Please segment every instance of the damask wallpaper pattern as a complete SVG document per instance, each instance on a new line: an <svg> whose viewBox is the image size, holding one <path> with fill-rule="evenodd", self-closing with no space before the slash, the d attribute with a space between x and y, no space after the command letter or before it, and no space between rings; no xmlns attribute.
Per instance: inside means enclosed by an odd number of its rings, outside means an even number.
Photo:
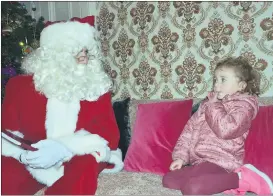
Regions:
<svg viewBox="0 0 273 196"><path fill-rule="evenodd" d="M170 2L166 1L152 2L129 2L117 1L115 2L97 2L97 8L98 12L97 25L100 35L101 47L104 60L104 66L107 72L114 80L114 99L124 98L129 96L138 99L167 99L188 97L197 98L205 97L207 93L211 88L212 80L212 71L218 61L228 56L245 56L254 68L258 70L262 77L261 86L263 97L273 96L273 2L185 2L181 1Z"/></svg>

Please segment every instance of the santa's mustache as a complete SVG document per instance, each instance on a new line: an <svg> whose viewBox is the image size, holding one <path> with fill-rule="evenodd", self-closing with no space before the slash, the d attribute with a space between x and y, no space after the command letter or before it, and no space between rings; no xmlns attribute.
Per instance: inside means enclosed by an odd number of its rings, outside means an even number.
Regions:
<svg viewBox="0 0 273 196"><path fill-rule="evenodd" d="M79 64L87 64L89 59L87 55L87 51L88 50L84 49L76 56L77 62Z"/></svg>

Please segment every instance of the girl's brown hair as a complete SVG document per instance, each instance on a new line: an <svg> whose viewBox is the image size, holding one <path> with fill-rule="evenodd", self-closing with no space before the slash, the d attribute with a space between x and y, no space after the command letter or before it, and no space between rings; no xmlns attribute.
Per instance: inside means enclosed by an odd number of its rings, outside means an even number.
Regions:
<svg viewBox="0 0 273 196"><path fill-rule="evenodd" d="M260 93L260 74L253 68L252 67L247 60L241 57L233 58L235 57L230 57L228 58L223 60L217 63L215 70L216 70L223 67L230 68L234 69L235 73L241 82L242 81L246 82L247 85L243 92L247 92L252 95L257 95L257 97Z"/></svg>

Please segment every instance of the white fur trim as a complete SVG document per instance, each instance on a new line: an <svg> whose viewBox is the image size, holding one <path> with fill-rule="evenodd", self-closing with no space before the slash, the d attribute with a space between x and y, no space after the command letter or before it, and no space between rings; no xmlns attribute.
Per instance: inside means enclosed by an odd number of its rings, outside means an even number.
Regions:
<svg viewBox="0 0 273 196"><path fill-rule="evenodd" d="M53 139L59 142L60 142L66 146L73 154L78 155L91 154L96 157L97 162L100 162L102 158L98 156L96 152L99 152L108 147L108 145L107 147L108 142L99 136L95 134L92 134L87 131L83 130L81 130L67 136L63 136L59 138L55 138ZM57 163L56 166L46 169L39 169L27 167L27 169L35 179L39 182L48 186L50 186L53 184L60 178L64 175L64 166L59 167L61 166ZM63 162L67 161L72 157L68 157L70 158L68 159L63 160Z"/></svg>
<svg viewBox="0 0 273 196"><path fill-rule="evenodd" d="M68 22L64 22L53 24L43 29L41 33L40 42L40 47L51 49L53 49L57 52L60 52L64 50L72 50L70 51L76 50L78 53L82 48L86 47L90 47L95 41L95 37L99 36L95 28L86 23L82 23L75 21L66 21Z"/></svg>
<svg viewBox="0 0 273 196"><path fill-rule="evenodd" d="M105 169L101 172L104 173L114 173L118 172L122 170L124 166L124 163L122 161L122 153L120 149L116 149L118 150L112 151L111 152L110 160L107 162L114 164L114 167L110 169Z"/></svg>
<svg viewBox="0 0 273 196"><path fill-rule="evenodd" d="M101 157L99 157L95 152L99 152L103 149L107 148L108 146L107 147L108 142L99 136L95 134L92 134L87 131L83 130L80 130L75 133L68 135L70 136L64 136L59 138L55 138L53 139L59 142L60 142L66 146L73 154L78 155L90 154L95 155L96 160L99 162L101 161ZM39 169L27 167L27 169L35 179L39 182L48 186L50 186L53 184L60 178L64 175L64 166L59 167L61 166L58 164L56 166L46 169ZM68 158L67 160L63 160L63 162L68 161Z"/></svg>
<svg viewBox="0 0 273 196"><path fill-rule="evenodd" d="M122 170L123 166L122 158L120 148L115 151L110 151L110 157L108 161L106 161L104 156L99 156L96 152L107 151L108 145L107 147L108 142L99 136L95 134L90 133L85 130L81 130L70 136L59 138L55 138L55 140L61 142L75 154L80 155L91 154L95 157L97 162L105 161L110 163L115 164L115 167L111 169L107 169L103 170L103 173L113 173L118 172ZM62 177L64 173L64 166L56 166L48 169L36 169L27 167L27 169L35 179L39 182L48 186L50 186L55 183L58 179Z"/></svg>
<svg viewBox="0 0 273 196"><path fill-rule="evenodd" d="M79 101L75 101L68 103L59 101L59 100L55 98L51 98L47 100L46 113L46 120L45 124L47 133L47 138L56 138L64 136L73 134L75 132L77 120L78 120L78 114L80 110L80 103Z"/></svg>
<svg viewBox="0 0 273 196"><path fill-rule="evenodd" d="M92 153L100 151L102 149L107 147L108 143L107 141L98 135L96 134L92 134L89 132L83 129L81 129L73 134L68 136L57 138L54 139L59 142L60 142L66 146L73 154L78 155L92 154Z"/></svg>
<svg viewBox="0 0 273 196"><path fill-rule="evenodd" d="M1 155L8 157L12 157L18 160L19 160L19 158L20 154L24 152L25 150L18 146L14 144L13 144L5 139L2 138L1 140L2 142L2 146ZM24 136L21 132L17 131L15 131L7 130L20 137L23 138Z"/></svg>
<svg viewBox="0 0 273 196"><path fill-rule="evenodd" d="M48 187L52 186L55 182L63 176L64 172L64 166L56 166L46 169L39 169L28 167L25 168L30 172L30 173L33 177L35 179L42 184L47 185Z"/></svg>

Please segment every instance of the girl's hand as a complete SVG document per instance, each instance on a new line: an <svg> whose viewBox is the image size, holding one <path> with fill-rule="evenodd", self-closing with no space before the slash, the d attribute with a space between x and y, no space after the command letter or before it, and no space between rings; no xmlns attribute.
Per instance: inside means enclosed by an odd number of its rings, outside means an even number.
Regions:
<svg viewBox="0 0 273 196"><path fill-rule="evenodd" d="M208 95L209 103L213 103L219 101L217 97L217 93L213 92L209 92Z"/></svg>
<svg viewBox="0 0 273 196"><path fill-rule="evenodd" d="M171 171L181 169L184 163L184 161L180 159L178 159L174 161L171 163L169 170L170 169Z"/></svg>

